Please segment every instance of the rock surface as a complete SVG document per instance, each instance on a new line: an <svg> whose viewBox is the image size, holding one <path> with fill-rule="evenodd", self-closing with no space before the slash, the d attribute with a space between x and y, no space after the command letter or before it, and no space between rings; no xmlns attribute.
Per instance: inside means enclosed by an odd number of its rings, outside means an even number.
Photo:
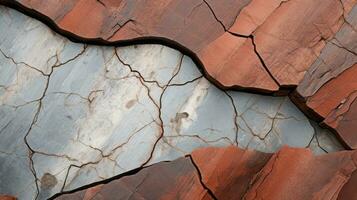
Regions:
<svg viewBox="0 0 357 200"><path fill-rule="evenodd" d="M343 149L327 130L322 129L305 117L290 101L287 97L273 97L220 90L205 79L190 58L173 49L159 45L135 45L127 47L106 47L73 43L55 33L43 24L16 11L5 7L0 7L0 66L1 70L0 79L0 164L0 192L16 196L20 199L45 199L60 192L73 190L91 183L108 179L135 169L166 160L172 160L185 155L197 148L207 146L224 146L235 145L245 149L256 149L266 152L273 152L285 144L297 147L311 147L317 154L331 152Z"/></svg>
<svg viewBox="0 0 357 200"><path fill-rule="evenodd" d="M354 97L353 91L357 88L352 84L337 96L324 97L326 92L333 93L333 88L343 88L347 80L334 81L334 86L328 83L356 64L357 12L356 0L224 0L195 0L191 1L177 0L144 1L84 0L51 1L45 3L41 0L0 0L0 3L15 8L45 21L61 33L75 40L106 44L110 43L129 44L135 42L158 42L186 50L203 65L206 77L217 85L225 89L230 88L283 95L297 86L294 102L302 108L306 113L336 132L346 146L353 149L357 148L357 137L354 133L354 119L350 120L356 111L352 105L345 105L342 112L338 107L346 101L351 102ZM322 109L316 102L330 105Z"/></svg>
<svg viewBox="0 0 357 200"><path fill-rule="evenodd" d="M347 12L342 1L336 0L295 0L291 1L281 0L230 0L220 1L216 0L172 1L126 1L94 0L54 1L45 4L40 0L1 0L3 4L19 7L19 6L31 13L33 9L45 16L64 32L68 32L84 39L100 39L104 41L125 41L143 38L164 38L176 42L192 51L204 65L208 75L224 87L234 87L256 89L261 91L272 92L277 91L281 87L297 85L304 75L306 71L316 58L325 44L324 40L330 39L339 29L343 22L343 15Z"/></svg>
<svg viewBox="0 0 357 200"><path fill-rule="evenodd" d="M329 41L318 58L313 64L297 89L296 95L301 101L305 103L304 107L309 113L322 120L323 124L333 129L347 146L353 149L357 149L357 135L355 131L357 128L356 122L357 118L357 105L354 103L357 96L357 83L356 79L357 71L357 6L354 6L349 14L345 16L345 22L342 27L337 33L334 38Z"/></svg>
<svg viewBox="0 0 357 200"><path fill-rule="evenodd" d="M297 149L285 147L273 155L254 151L244 150L234 147L226 148L205 148L194 151L192 155L167 163L156 164L140 171L133 175L126 176L91 188L70 194L65 194L56 199L86 200L91 199L123 199L120 195L133 197L133 199L184 199L188 196L192 199L218 199L222 200L237 199L272 199L276 200L299 199L328 199L351 200L356 199L357 193L355 189L357 168L357 151L345 151L316 157L307 149ZM177 196L171 198L170 194L177 194L177 191L186 196ZM156 176L156 180L154 182L152 176Z"/></svg>

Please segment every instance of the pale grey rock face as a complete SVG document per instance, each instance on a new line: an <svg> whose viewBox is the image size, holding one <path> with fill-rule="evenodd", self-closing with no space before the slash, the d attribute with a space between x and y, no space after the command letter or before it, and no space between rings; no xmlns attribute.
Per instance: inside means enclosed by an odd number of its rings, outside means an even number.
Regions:
<svg viewBox="0 0 357 200"><path fill-rule="evenodd" d="M315 153L323 153L341 150L341 146L331 134L310 121L285 97L273 97L230 91L226 92L220 90L206 80L190 58L173 49L158 45L144 45L115 48L111 47L89 46L74 43L52 32L49 28L37 21L5 7L0 7L0 178L0 192L16 196L20 199L46 199L57 193L70 190L126 172L133 169L166 160L172 160L184 155L199 147L237 145L242 148L249 148L267 152L274 152L283 145L298 147L310 147Z"/></svg>

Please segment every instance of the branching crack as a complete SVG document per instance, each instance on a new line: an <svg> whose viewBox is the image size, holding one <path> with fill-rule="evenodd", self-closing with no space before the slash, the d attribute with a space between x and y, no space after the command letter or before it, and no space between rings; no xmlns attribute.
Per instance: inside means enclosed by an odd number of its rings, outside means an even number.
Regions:
<svg viewBox="0 0 357 200"><path fill-rule="evenodd" d="M237 146L239 145L238 141L239 135L238 136L239 132L239 126L237 120L238 122L238 112L236 107L235 104L233 97L226 91L223 92L226 94L230 101L233 108L234 114L234 118L235 134L235 145Z"/></svg>
<svg viewBox="0 0 357 200"><path fill-rule="evenodd" d="M159 113L160 129L160 134L156 141L155 142L153 146L153 148L148 159L140 166L145 166L151 159L152 158L155 151L156 147L158 143L164 136L164 129L162 117L162 110L161 112L162 106L162 99L167 89L172 81L179 73L181 69L183 60L184 59L184 55L182 53L177 70L174 74L170 79L166 85L165 87L164 87L159 99Z"/></svg>
<svg viewBox="0 0 357 200"><path fill-rule="evenodd" d="M38 102L37 109L35 113L29 128L26 133L24 137L24 142L29 152L29 164L30 170L33 175L35 179L36 190L35 199L37 199L39 195L40 192L38 183L38 179L34 165L33 156L36 153L44 155L47 153L37 151L33 149L30 145L28 141L28 138L32 129L37 122L42 106L44 97L45 97L49 86L50 78L54 70L54 68L59 67L72 61L84 53L86 47L85 45L82 52L81 52L77 55L67 61L63 63L58 63L59 61L58 55L56 54L57 61L51 68L51 73L47 74L39 70L37 71L40 71L42 75L46 76L46 84L41 96L36 100L32 101L34 102ZM16 62L13 58L8 57L7 58L12 60L15 64L19 63L20 62ZM57 155L51 154L46 154L48 155L55 156L59 156ZM21 63L27 66L30 66L25 63ZM5 53L4 55L2 51L1 52L6 58ZM37 68L32 68L35 69Z"/></svg>
<svg viewBox="0 0 357 200"><path fill-rule="evenodd" d="M130 22L135 24L136 22L136 21L132 19L129 19L122 24L118 23L113 26L112 29L116 28L117 26L120 27L116 29L107 39L108 40L109 40L115 36L117 32L119 32L123 27L129 23L130 23Z"/></svg>
<svg viewBox="0 0 357 200"><path fill-rule="evenodd" d="M251 34L249 38L251 39L254 49L255 54L256 54L265 70L269 75L274 82L279 86L280 86L280 84L270 71L266 64L265 63L263 59L259 53L257 49L257 47L254 40L254 36L252 35Z"/></svg>

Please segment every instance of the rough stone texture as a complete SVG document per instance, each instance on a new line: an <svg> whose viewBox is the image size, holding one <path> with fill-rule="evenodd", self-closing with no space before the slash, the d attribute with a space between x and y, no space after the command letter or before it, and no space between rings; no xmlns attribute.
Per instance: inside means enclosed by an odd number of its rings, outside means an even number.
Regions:
<svg viewBox="0 0 357 200"><path fill-rule="evenodd" d="M134 175L127 176L98 186L70 194L61 195L58 199L73 199L77 200L86 199L117 199L118 194L130 195L147 199L173 199L167 196L152 196L163 191L154 188L161 188L167 195L180 191L193 199L205 199L210 196L220 200L239 199L272 199L277 200L300 199L328 199L351 200L356 199L357 195L355 188L357 181L356 177L357 169L357 151L347 151L314 157L308 149L297 149L285 147L273 155L256 151L244 150L233 147L226 148L205 148L194 151L189 158L176 160L172 162L153 165L138 172ZM206 196L202 197L202 190L196 190L198 182L196 178L200 178L202 187L206 189ZM167 176L159 176L158 168ZM158 179L152 185L152 175ZM185 199L186 196L179 197L175 195L175 199ZM192 166L183 169L183 164Z"/></svg>
<svg viewBox="0 0 357 200"><path fill-rule="evenodd" d="M197 0L192 1L176 0L145 1L80 0L52 1L44 3L40 0L0 0L1 4L11 6L42 19L50 24L60 32L74 39L103 43L118 42L122 44L134 41L158 41L191 51L191 55L198 58L198 63L203 64L206 76L217 85L224 88L232 88L266 93L287 94L287 90L298 86L294 101L308 114L321 121L330 116L323 123L336 132L343 141L346 146L353 149L357 147L357 136L353 135L354 122L350 120L340 124L333 116L340 102L351 98L355 89L352 83L350 89L344 89L343 94L326 98L318 94L318 90L331 92L326 84L338 76L344 71L353 67L356 62L357 14L356 0ZM325 108L308 104L312 101L321 102L330 106ZM335 82L336 87L330 84L331 88L343 88L345 79L339 82ZM350 111L353 116L354 110L346 109L344 116Z"/></svg>
<svg viewBox="0 0 357 200"><path fill-rule="evenodd" d="M206 80L190 58L173 49L158 45L140 45L125 47L112 47L90 46L71 42L55 33L39 22L8 8L0 7L0 66L1 70L0 77L0 164L0 192L16 196L20 199L45 199L59 192L71 190L165 160L172 160L189 153L194 149L205 146L221 146L236 145L245 149L256 149L267 152L273 152L285 144L297 147L309 147L317 153L324 153L341 150L341 146L330 133L311 122L285 97L271 97L231 91L227 92L219 89Z"/></svg>
<svg viewBox="0 0 357 200"><path fill-rule="evenodd" d="M338 31L343 22L343 16L347 11L343 6L352 4L356 1L324 0L295 0L291 1L281 0L228 0L222 1L216 0L172 1L121 1L97 0L52 1L45 4L40 0L1 0L3 4L11 5L18 8L20 4L29 13L35 10L48 18L60 29L65 32L69 32L83 39L100 39L104 41L125 41L143 38L164 38L176 42L192 51L202 62L209 76L222 86L253 89L268 92L273 92L279 90L280 86L290 86L298 84L325 44L324 40L329 39ZM260 61L258 51L264 63Z"/></svg>
<svg viewBox="0 0 357 200"><path fill-rule="evenodd" d="M356 77L357 73L357 15L357 6L354 6L349 15L345 15L345 23L333 39L329 41L318 58L313 64L301 83L298 87L296 96L301 100L306 102L304 108L310 113L321 119L325 125L333 129L347 146L353 149L357 149L357 135L355 131L357 127L356 119L357 107L355 103L357 87Z"/></svg>

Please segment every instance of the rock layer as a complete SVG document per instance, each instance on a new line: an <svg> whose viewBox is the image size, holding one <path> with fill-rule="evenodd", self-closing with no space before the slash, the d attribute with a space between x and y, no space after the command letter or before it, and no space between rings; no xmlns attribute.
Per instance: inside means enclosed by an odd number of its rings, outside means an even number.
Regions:
<svg viewBox="0 0 357 200"><path fill-rule="evenodd" d="M357 69L357 6L354 6L350 12L344 16L345 22L342 27L337 33L332 40L328 41L320 56L313 64L304 78L298 87L295 96L299 100L295 100L300 105L305 102L304 108L309 113L320 119L323 124L333 129L349 148L356 149L357 147L356 121L357 107L355 103L357 87L356 81Z"/></svg>
<svg viewBox="0 0 357 200"><path fill-rule="evenodd" d="M192 155L167 163L156 164L140 171L136 174L128 176L75 193L62 195L57 199L73 199L77 200L98 199L120 199L118 194L132 197L148 199L173 199L171 194L179 194L185 196L175 196L174 199L183 199L187 196L197 199L209 199L213 198L222 200L229 199L273 199L277 200L298 199L330 199L349 200L356 199L357 193L355 189L357 168L357 151L347 151L314 157L308 149L297 149L285 147L275 154L271 154L239 149L235 147L227 148L205 148L194 151ZM154 183L153 176L157 177Z"/></svg>

